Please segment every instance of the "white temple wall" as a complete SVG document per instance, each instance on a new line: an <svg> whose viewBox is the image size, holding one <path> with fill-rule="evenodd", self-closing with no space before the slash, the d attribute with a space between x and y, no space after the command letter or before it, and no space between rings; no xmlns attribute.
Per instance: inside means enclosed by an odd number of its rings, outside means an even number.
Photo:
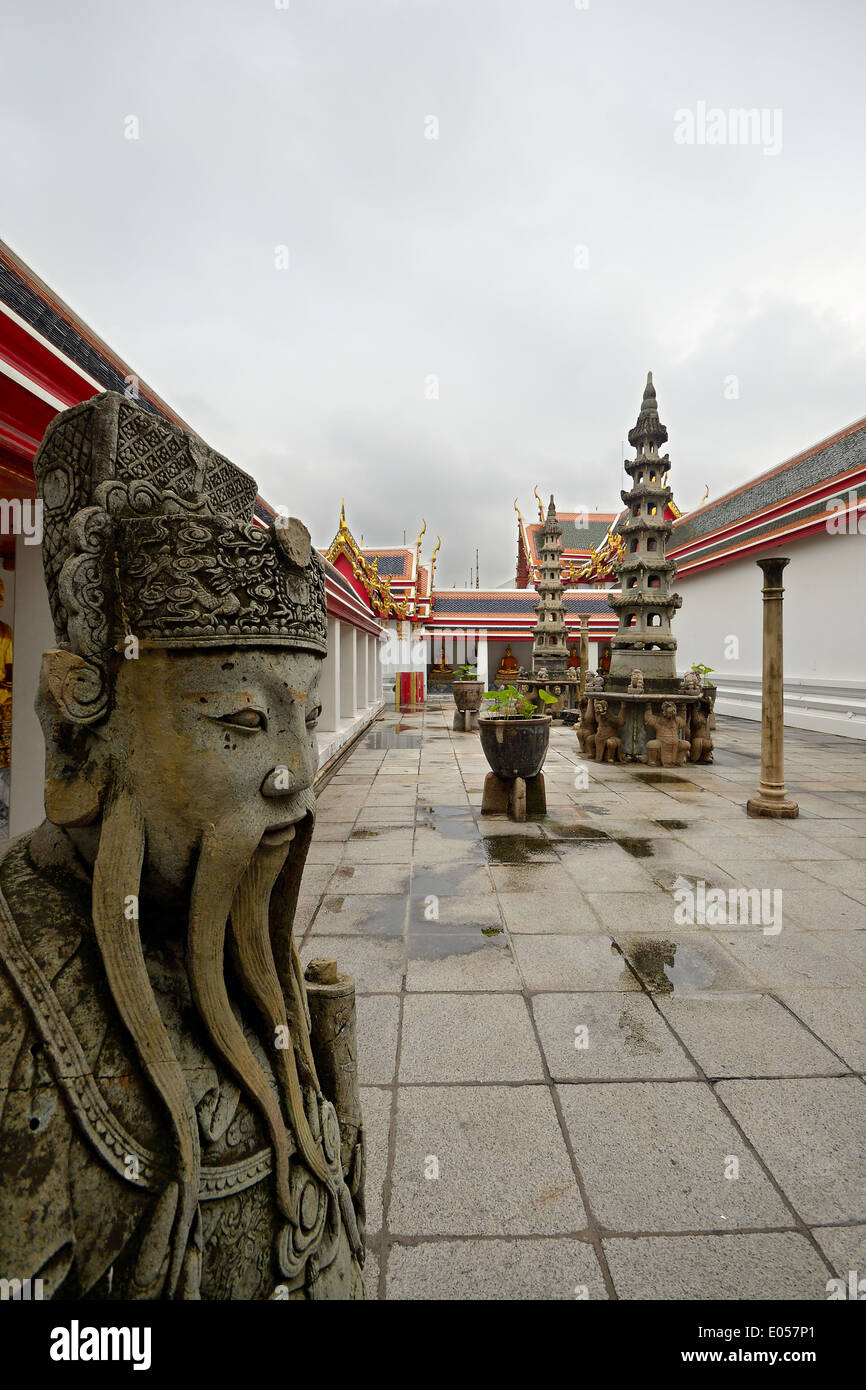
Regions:
<svg viewBox="0 0 866 1390"><path fill-rule="evenodd" d="M779 552L791 558L784 572L784 661L785 721L789 726L866 739L866 624L862 597L866 588L866 536L821 534L780 547L767 547L692 576L678 573L673 588L682 595L683 605L672 621L678 644L677 670L683 673L694 661L713 666L718 692L717 712L760 720L762 653L762 576L755 559Z"/></svg>

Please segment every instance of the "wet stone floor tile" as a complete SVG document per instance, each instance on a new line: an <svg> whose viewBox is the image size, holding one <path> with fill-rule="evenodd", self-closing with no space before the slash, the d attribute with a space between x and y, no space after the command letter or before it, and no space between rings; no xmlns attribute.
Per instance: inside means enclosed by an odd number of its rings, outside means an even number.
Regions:
<svg viewBox="0 0 866 1390"><path fill-rule="evenodd" d="M788 782L800 790L801 817L794 825L748 820L743 809L760 770L760 725L719 718L714 766L670 770L591 765L588 789L574 786L579 753L573 730L554 727L546 767L548 811L521 824L479 812L487 766L476 735L452 733L450 699L379 721L325 789L295 924L303 962L325 955L355 978L359 1064L368 1142L369 1296L399 1298L825 1299L830 1269L866 1268L862 1167L866 1057L866 805L852 759L866 746L786 730ZM676 919L683 884L694 894L713 888L781 892L781 932L766 934L761 921L733 916L722 926ZM728 1180L731 1155L740 1164L737 1182Z"/></svg>

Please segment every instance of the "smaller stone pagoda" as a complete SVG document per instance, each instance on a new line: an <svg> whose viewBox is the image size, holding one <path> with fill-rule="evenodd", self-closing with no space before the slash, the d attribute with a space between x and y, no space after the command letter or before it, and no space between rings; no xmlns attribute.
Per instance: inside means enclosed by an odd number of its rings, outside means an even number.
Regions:
<svg viewBox="0 0 866 1390"><path fill-rule="evenodd" d="M536 586L538 598L535 608L537 619L534 635L532 658L533 675L545 673L547 679L564 679L567 673L569 656L561 571L562 531L557 518L553 496L551 495L541 539L540 578Z"/></svg>
<svg viewBox="0 0 866 1390"><path fill-rule="evenodd" d="M682 604L681 596L670 592L670 584L676 572L676 564L665 555L672 522L665 515L674 493L666 484L670 463L669 455L659 456L659 446L668 441L668 431L659 418L655 388L649 371L637 423L628 433L629 444L636 449L636 457L623 465L633 481L631 488L620 495L629 512L618 530L625 544L625 557L613 567L620 580L621 594L609 597L610 605L618 615L619 627L612 641L611 678L624 677L627 681L636 669L644 675L672 680L676 677L676 639L671 630L671 616Z"/></svg>

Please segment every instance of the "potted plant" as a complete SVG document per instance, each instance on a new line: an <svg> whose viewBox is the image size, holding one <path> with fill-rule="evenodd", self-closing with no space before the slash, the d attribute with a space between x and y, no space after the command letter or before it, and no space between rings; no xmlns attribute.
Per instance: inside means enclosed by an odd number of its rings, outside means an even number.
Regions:
<svg viewBox="0 0 866 1390"><path fill-rule="evenodd" d="M491 704L478 721L482 747L492 771L505 782L518 777L526 780L535 776L541 771L547 752L551 722L551 715L537 713L537 707L510 684L502 690L486 691L483 698ZM543 705L556 704L556 697L540 687L538 697Z"/></svg>
<svg viewBox="0 0 866 1390"><path fill-rule="evenodd" d="M690 668L692 671L696 672L700 679L703 686L709 688L715 688L714 683L708 681L707 677L713 673L714 669L702 663L693 663Z"/></svg>
<svg viewBox="0 0 866 1390"><path fill-rule="evenodd" d="M452 683L452 691L455 701L458 713L474 712L480 709L484 683L477 680L477 670L475 666L463 664L454 668L454 679Z"/></svg>

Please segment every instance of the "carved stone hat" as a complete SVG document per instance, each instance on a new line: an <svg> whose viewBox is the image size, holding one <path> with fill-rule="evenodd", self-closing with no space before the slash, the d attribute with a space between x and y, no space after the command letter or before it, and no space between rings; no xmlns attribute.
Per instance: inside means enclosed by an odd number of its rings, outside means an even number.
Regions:
<svg viewBox="0 0 866 1390"><path fill-rule="evenodd" d="M132 634L142 646L191 647L248 644L281 645L326 655L327 637L324 567L302 522L284 517L266 528L253 523L256 481L196 437L117 393L107 392L59 415L49 424L34 465L43 507L43 561L58 645L105 670L110 655Z"/></svg>

